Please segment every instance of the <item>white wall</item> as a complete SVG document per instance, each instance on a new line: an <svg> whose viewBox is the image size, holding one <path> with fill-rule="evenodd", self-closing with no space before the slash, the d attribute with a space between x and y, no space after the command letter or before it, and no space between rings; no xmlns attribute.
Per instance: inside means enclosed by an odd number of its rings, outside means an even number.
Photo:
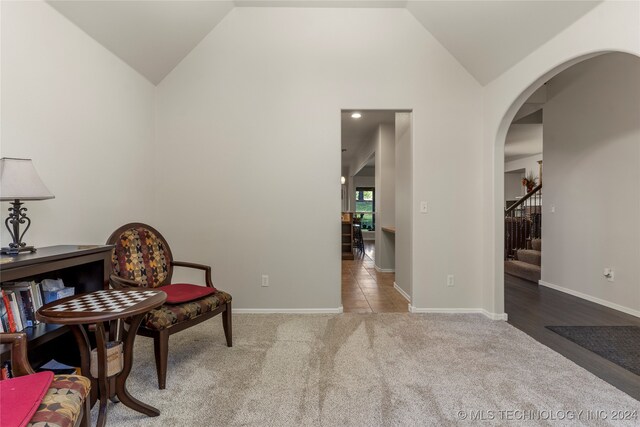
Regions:
<svg viewBox="0 0 640 427"><path fill-rule="evenodd" d="M63 244L102 244L117 226L133 220L150 221L155 190L153 175L158 166L154 154L154 86L44 2L1 2L1 156L32 158L38 173L56 198L52 200L25 203L33 223L24 240L38 247ZM2 246L11 240L3 229ZM2 203L3 220L8 206Z"/></svg>
<svg viewBox="0 0 640 427"><path fill-rule="evenodd" d="M640 204L640 58L617 53L599 56L574 66L551 80L546 86L549 98L545 108L545 168L544 183L545 211L543 232L542 275L543 281L626 307L640 312ZM608 282L602 274L605 267L615 268L615 282ZM551 205L555 206L555 213L550 212Z"/></svg>
<svg viewBox="0 0 640 427"><path fill-rule="evenodd" d="M353 177L354 183L354 192L353 190L354 198L354 203L355 201L355 189L359 187L370 187L375 188L375 177L373 176L363 176L357 175Z"/></svg>
<svg viewBox="0 0 640 427"><path fill-rule="evenodd" d="M504 162L504 171L509 172L518 170L525 169L525 173L533 172L536 177L539 177L539 165L538 161L543 160L543 153L539 153L534 155L514 160Z"/></svg>
<svg viewBox="0 0 640 427"><path fill-rule="evenodd" d="M519 171L505 172L504 179L504 192L505 202L515 200L520 197L523 196L526 189L522 184L522 180L525 175L524 169Z"/></svg>
<svg viewBox="0 0 640 427"><path fill-rule="evenodd" d="M504 194L505 196L504 201L513 200L517 196L522 196L526 194L526 188L522 184L522 178L532 172L538 179L536 183L540 183L540 165L538 162L543 160L543 153L538 154L514 160L504 162L505 177Z"/></svg>
<svg viewBox="0 0 640 427"><path fill-rule="evenodd" d="M360 170L357 174L357 176L362 177L369 177L374 178L375 176L375 165L373 166L366 166Z"/></svg>
<svg viewBox="0 0 640 427"><path fill-rule="evenodd" d="M156 185L190 207L183 224L167 198L158 198L158 227L168 236L178 257L213 264L216 285L233 293L236 308L335 308L340 306L339 176L340 172L340 109L413 109L414 116L413 177L412 187L414 240L412 277L416 307L477 307L481 304L480 271L480 216L468 216L468 205L481 205L481 182L469 182L465 175L480 175L481 87L463 68L405 9L236 8L189 54L157 88L157 147L160 164L170 164L172 173L160 174ZM313 252L309 253L310 242L300 234L300 217L314 228ZM418 216L416 200L430 200L432 213ZM456 288L445 288L446 274L456 274ZM260 288L260 274L270 274L270 288ZM308 208L301 212L291 210L291 199ZM440 167L445 159L455 159L453 168Z"/></svg>
<svg viewBox="0 0 640 427"><path fill-rule="evenodd" d="M505 147L505 161L513 160L539 154L543 152L543 123L528 123L526 124L512 123L507 133Z"/></svg>
<svg viewBox="0 0 640 427"><path fill-rule="evenodd" d="M378 133L378 128L362 143L357 148L357 149L349 158L347 167L350 175L355 175L359 173L367 167L366 165L371 159L375 155L375 151L377 147ZM375 173L375 166L374 168L374 175Z"/></svg>
<svg viewBox="0 0 640 427"><path fill-rule="evenodd" d="M391 124L381 124L379 128L375 162L376 197L375 201L376 221L375 237L376 241L375 254L375 265L378 270L391 272L395 270L395 238L382 230L382 226L395 226L395 147L395 126Z"/></svg>
<svg viewBox="0 0 640 427"><path fill-rule="evenodd" d="M411 197L413 184L411 180L412 172L412 134L411 113L396 113L395 130L396 165L395 196L395 209L396 213L395 224L396 228L395 241L395 255L396 269L395 280L397 285L409 296L413 296L411 283L412 259L411 255L412 247L412 207L413 203Z"/></svg>
<svg viewBox="0 0 640 427"><path fill-rule="evenodd" d="M503 254L503 219L504 140L509 126L518 109L535 90L558 73L576 63L603 52L618 51L640 55L640 2L610 2L601 3L570 26L489 84L484 89L484 115L482 161L484 168L483 188L485 205L482 211L485 215L482 227L484 245L482 251L485 255L482 260L484 284L483 306L488 312L501 313L504 309Z"/></svg>

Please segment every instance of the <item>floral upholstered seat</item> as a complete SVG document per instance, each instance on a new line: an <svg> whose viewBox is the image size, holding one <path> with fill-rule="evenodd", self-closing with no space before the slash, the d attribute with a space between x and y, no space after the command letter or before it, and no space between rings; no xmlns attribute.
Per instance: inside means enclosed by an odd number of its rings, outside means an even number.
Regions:
<svg viewBox="0 0 640 427"><path fill-rule="evenodd" d="M214 287L211 277L211 267L199 264L175 261L168 243L157 230L148 225L140 223L130 223L121 227L110 236L106 243L113 245L112 260L113 273L110 277L111 286L115 288L138 287L154 288L160 290L164 287L168 296L167 303L146 313L137 334L154 338L154 342L159 388L164 390L166 382L168 343L169 335L177 332L208 319L218 314L222 315L224 333L228 346L232 347L231 316L231 295ZM202 270L204 274L204 287L191 284L172 284L171 280L174 267L182 267ZM171 296L178 286L184 289L191 289L197 297L177 300L187 302L169 303Z"/></svg>
<svg viewBox="0 0 640 427"><path fill-rule="evenodd" d="M198 300L179 304L166 304L156 309L151 310L143 319L142 325L150 329L162 330L183 321L195 318L205 313L210 312L219 307L231 302L232 298L231 295L223 291L217 291L216 293Z"/></svg>
<svg viewBox="0 0 640 427"><path fill-rule="evenodd" d="M90 412L90 398L91 382L88 378L77 375L55 375L42 372L36 373L32 368L27 357L27 334L21 333L0 333L0 343L10 345L11 361L11 366L14 378L1 382L7 386L0 394L0 399L3 403L0 407L0 417L6 425L26 425L30 427L69 427L76 426L89 427L91 419ZM44 383L35 378L45 378ZM16 404L16 399L20 399L20 403Z"/></svg>
<svg viewBox="0 0 640 427"><path fill-rule="evenodd" d="M30 427L69 427L74 426L82 413L83 406L85 401L88 397L91 386L90 379L76 375L56 375L54 379L35 413L27 425Z"/></svg>

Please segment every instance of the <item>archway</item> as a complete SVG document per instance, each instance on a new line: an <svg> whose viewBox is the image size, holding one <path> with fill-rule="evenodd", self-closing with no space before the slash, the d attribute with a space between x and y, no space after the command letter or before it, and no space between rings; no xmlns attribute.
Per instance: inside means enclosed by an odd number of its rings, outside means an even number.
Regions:
<svg viewBox="0 0 640 427"><path fill-rule="evenodd" d="M608 52L586 58L548 76L543 90L533 94L512 122L506 138L504 171L508 171L524 164L531 169L531 157L515 161L507 156L514 151L511 142L531 141L536 160L542 158L545 162L542 198L531 201L541 187L521 198L503 219L505 234L513 238L504 247L504 275L496 278L503 284L504 308L510 324L620 389L637 397L637 376L623 371L617 376L610 362L628 357L624 345L613 344L619 331L640 327L640 266L636 263L639 256L640 226L637 221L640 210L640 193L637 186L640 181L640 123L640 55L623 52ZM542 140L542 132L531 134L530 139L516 137L524 128L517 126L533 126L527 129L544 130L544 143L535 145ZM545 112L534 115L529 113L540 108ZM505 187L505 194L513 194L513 189ZM616 349L605 353L600 348ZM543 234L537 233L541 222ZM633 341L620 340L633 346ZM529 92L538 88L528 86ZM585 334L575 340L576 334Z"/></svg>
<svg viewBox="0 0 640 427"><path fill-rule="evenodd" d="M573 57L550 69L532 82L516 96L504 113L495 134L494 143L494 180L495 188L494 192L493 227L494 231L493 270L493 298L495 302L494 313L504 313L504 200L504 154L507 132L517 112L531 95L546 82L559 74L575 65L595 57L614 52L629 54L635 57L640 57L636 52L617 50L600 50Z"/></svg>

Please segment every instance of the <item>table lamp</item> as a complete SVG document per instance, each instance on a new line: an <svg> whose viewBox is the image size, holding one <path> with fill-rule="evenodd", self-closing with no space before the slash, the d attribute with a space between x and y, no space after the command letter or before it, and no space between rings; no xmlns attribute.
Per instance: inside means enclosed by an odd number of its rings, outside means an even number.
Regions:
<svg viewBox="0 0 640 427"><path fill-rule="evenodd" d="M1 254L17 255L21 252L34 252L37 250L32 246L28 246L22 240L31 223L26 214L27 208L23 207L22 201L29 200L42 200L55 198L46 187L36 172L31 159L7 158L0 158L0 201L11 201L12 205L9 209L9 217L4 221L13 241L7 246L0 249ZM20 232L20 225L26 223L26 227Z"/></svg>

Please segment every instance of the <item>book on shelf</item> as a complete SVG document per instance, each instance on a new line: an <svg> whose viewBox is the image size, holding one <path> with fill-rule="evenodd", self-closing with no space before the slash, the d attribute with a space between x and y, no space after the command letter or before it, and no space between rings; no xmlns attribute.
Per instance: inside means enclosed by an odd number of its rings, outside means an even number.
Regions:
<svg viewBox="0 0 640 427"><path fill-rule="evenodd" d="M9 305L15 325L16 332L22 331L24 328L21 317L20 311L14 291L10 290L6 290L5 293L9 302Z"/></svg>
<svg viewBox="0 0 640 427"><path fill-rule="evenodd" d="M34 281L31 281L30 284L32 296L33 299L35 304L35 309L36 311L45 304L43 304L43 299L41 291L39 284Z"/></svg>
<svg viewBox="0 0 640 427"><path fill-rule="evenodd" d="M35 319L35 311L33 311L33 305L29 291L31 287L28 282L22 282L3 286L6 292L12 292L18 306L18 315L22 324L23 328L33 326ZM16 311L12 314L16 317Z"/></svg>
<svg viewBox="0 0 640 427"><path fill-rule="evenodd" d="M1 367L0 368L0 380L3 380L13 378L13 374L11 365L11 361L7 360L8 361L3 362Z"/></svg>
<svg viewBox="0 0 640 427"><path fill-rule="evenodd" d="M8 294L4 290L0 290L0 292L2 295L2 305L4 310L3 315L3 320L6 319L6 331L13 333L17 331L17 327L12 309L11 303Z"/></svg>
<svg viewBox="0 0 640 427"><path fill-rule="evenodd" d="M26 282L5 282L1 284L0 315L0 326L3 331L12 332L17 332L29 327L33 326L38 323L35 315L38 310L45 304L74 294L74 287L65 287L62 279L44 279L40 284L34 281Z"/></svg>
<svg viewBox="0 0 640 427"><path fill-rule="evenodd" d="M17 332L24 329L24 328L34 326L37 322L35 316L37 309L35 304L31 282L20 282L16 283L4 283L2 286L10 301L14 298L17 308L11 305L12 314L16 323Z"/></svg>
<svg viewBox="0 0 640 427"><path fill-rule="evenodd" d="M24 316L25 314L26 327L34 326L37 322L35 315L36 311L31 292L30 286L28 286L24 289L19 291L19 296L22 301Z"/></svg>
<svg viewBox="0 0 640 427"><path fill-rule="evenodd" d="M3 284L3 288L7 291L13 292L18 308L18 312L23 328L32 326L36 323L35 314L35 307L33 303L33 298L31 294L31 282L20 282L18 283ZM14 311L14 318L16 313Z"/></svg>
<svg viewBox="0 0 640 427"><path fill-rule="evenodd" d="M1 290L0 291L0 324L2 325L3 331L4 332L8 332L6 333L12 332L8 318L8 313Z"/></svg>

